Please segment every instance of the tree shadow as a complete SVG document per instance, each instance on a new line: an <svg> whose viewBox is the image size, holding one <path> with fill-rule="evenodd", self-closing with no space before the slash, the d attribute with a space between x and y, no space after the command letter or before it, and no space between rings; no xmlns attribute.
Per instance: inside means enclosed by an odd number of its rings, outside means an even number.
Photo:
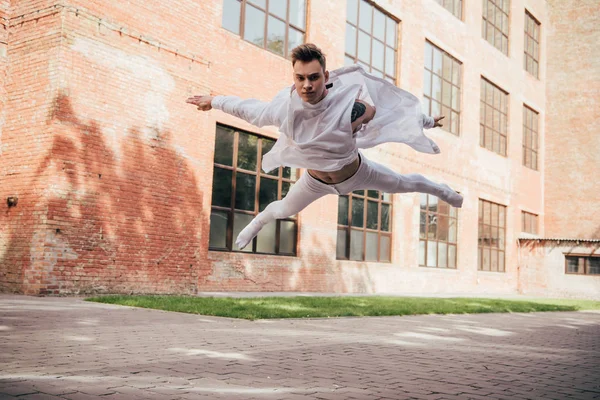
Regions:
<svg viewBox="0 0 600 400"><path fill-rule="evenodd" d="M48 122L55 127L54 138L50 149L36 171L34 184L41 184L44 188L42 216L27 238L15 230L9 232L8 248L0 258L0 265L10 265L16 262L17 270L22 270L19 283L13 286L17 291L34 294L125 293L170 293L193 294L197 292L198 277L203 266L201 260L205 259L208 221L203 211L203 192L199 190L196 177L183 156L170 145L172 134L169 130L157 131L154 138L146 139L137 128L130 128L120 143L121 150L118 155L107 143L100 126L96 121L85 122L77 116L67 95L61 93L55 100ZM21 209L21 213L32 214L32 209Z"/></svg>

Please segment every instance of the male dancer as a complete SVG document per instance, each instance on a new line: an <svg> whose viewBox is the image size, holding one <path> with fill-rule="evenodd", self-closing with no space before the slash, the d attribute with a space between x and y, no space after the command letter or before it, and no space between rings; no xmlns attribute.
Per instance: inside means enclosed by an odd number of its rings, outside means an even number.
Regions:
<svg viewBox="0 0 600 400"><path fill-rule="evenodd" d="M284 199L271 203L241 231L235 243L241 249L248 245L263 227L271 221L294 215L319 198L329 194L346 194L356 190L368 189L391 193L419 192L434 195L455 207L462 207L463 197L446 185L433 182L418 174L401 175L380 164L367 159L358 149L371 147L386 142L402 142L424 153L440 153L437 145L423 134L423 129L441 126L441 117L432 118L422 114L419 100L411 94L383 80L366 73L358 65L327 72L325 55L313 44L304 44L293 49L291 54L293 70L294 86L283 89L269 104L253 99L245 100L235 96L194 96L186 100L204 112L215 108L245 120L258 127L273 125L279 128L280 136L269 153L263 156L262 168L266 173L280 166L307 169Z"/></svg>

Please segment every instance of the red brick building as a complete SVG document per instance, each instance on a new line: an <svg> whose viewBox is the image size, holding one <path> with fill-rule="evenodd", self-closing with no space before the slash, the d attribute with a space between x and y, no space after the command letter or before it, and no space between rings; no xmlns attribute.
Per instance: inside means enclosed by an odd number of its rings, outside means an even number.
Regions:
<svg viewBox="0 0 600 400"><path fill-rule="evenodd" d="M424 0L418 2L347 0L314 1L296 0L140 1L56 0L0 0L1 32L0 200L0 290L35 294L61 294L97 292L194 294L198 291L285 291L539 294L598 298L600 291L600 184L594 179L600 171L599 144L593 122L597 119L600 61L592 46L600 39L598 5L593 1L522 0L473 2ZM302 42L315 42L326 52L330 70L353 62L422 97L425 113L446 115L447 126L427 132L441 146L442 154L429 157L397 144L367 150L365 154L403 173L418 172L451 185L465 195L465 206L458 211L431 196L358 193L343 197L327 196L294 217L266 227L247 252L237 251L231 241L240 229L270 201L283 197L300 172L284 168L269 174L260 172L260 158L278 136L275 128L258 129L218 111L200 113L184 102L193 93L233 94L268 101L283 87L292 83L288 50Z"/></svg>

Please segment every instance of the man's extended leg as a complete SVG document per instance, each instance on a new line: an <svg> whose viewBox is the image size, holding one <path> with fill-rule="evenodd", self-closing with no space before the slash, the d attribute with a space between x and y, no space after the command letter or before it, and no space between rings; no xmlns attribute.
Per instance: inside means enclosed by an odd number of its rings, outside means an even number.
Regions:
<svg viewBox="0 0 600 400"><path fill-rule="evenodd" d="M361 154L362 162L356 174L349 180L333 186L341 193L348 193L354 190L367 189L373 189L388 193L401 193L418 192L433 195L455 207L460 208L463 202L463 196L458 193L445 184L436 183L419 174L410 174L402 175L380 164L367 159Z"/></svg>
<svg viewBox="0 0 600 400"><path fill-rule="evenodd" d="M300 178L292 187L284 199L272 203L267 206L264 211L257 215L239 234L236 240L236 245L241 249L247 246L265 225L275 220L289 217L298 213L311 203L328 194L339 194L330 186L320 182L309 175L308 172L304 172Z"/></svg>

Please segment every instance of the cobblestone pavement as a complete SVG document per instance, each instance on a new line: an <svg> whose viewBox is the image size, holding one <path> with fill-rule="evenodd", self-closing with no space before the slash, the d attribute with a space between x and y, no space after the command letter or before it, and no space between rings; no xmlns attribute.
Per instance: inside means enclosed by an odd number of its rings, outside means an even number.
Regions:
<svg viewBox="0 0 600 400"><path fill-rule="evenodd" d="M0 399L200 399L588 399L600 399L600 313L588 312L390 317L247 321L89 303L77 298L41 298L0 294Z"/></svg>

